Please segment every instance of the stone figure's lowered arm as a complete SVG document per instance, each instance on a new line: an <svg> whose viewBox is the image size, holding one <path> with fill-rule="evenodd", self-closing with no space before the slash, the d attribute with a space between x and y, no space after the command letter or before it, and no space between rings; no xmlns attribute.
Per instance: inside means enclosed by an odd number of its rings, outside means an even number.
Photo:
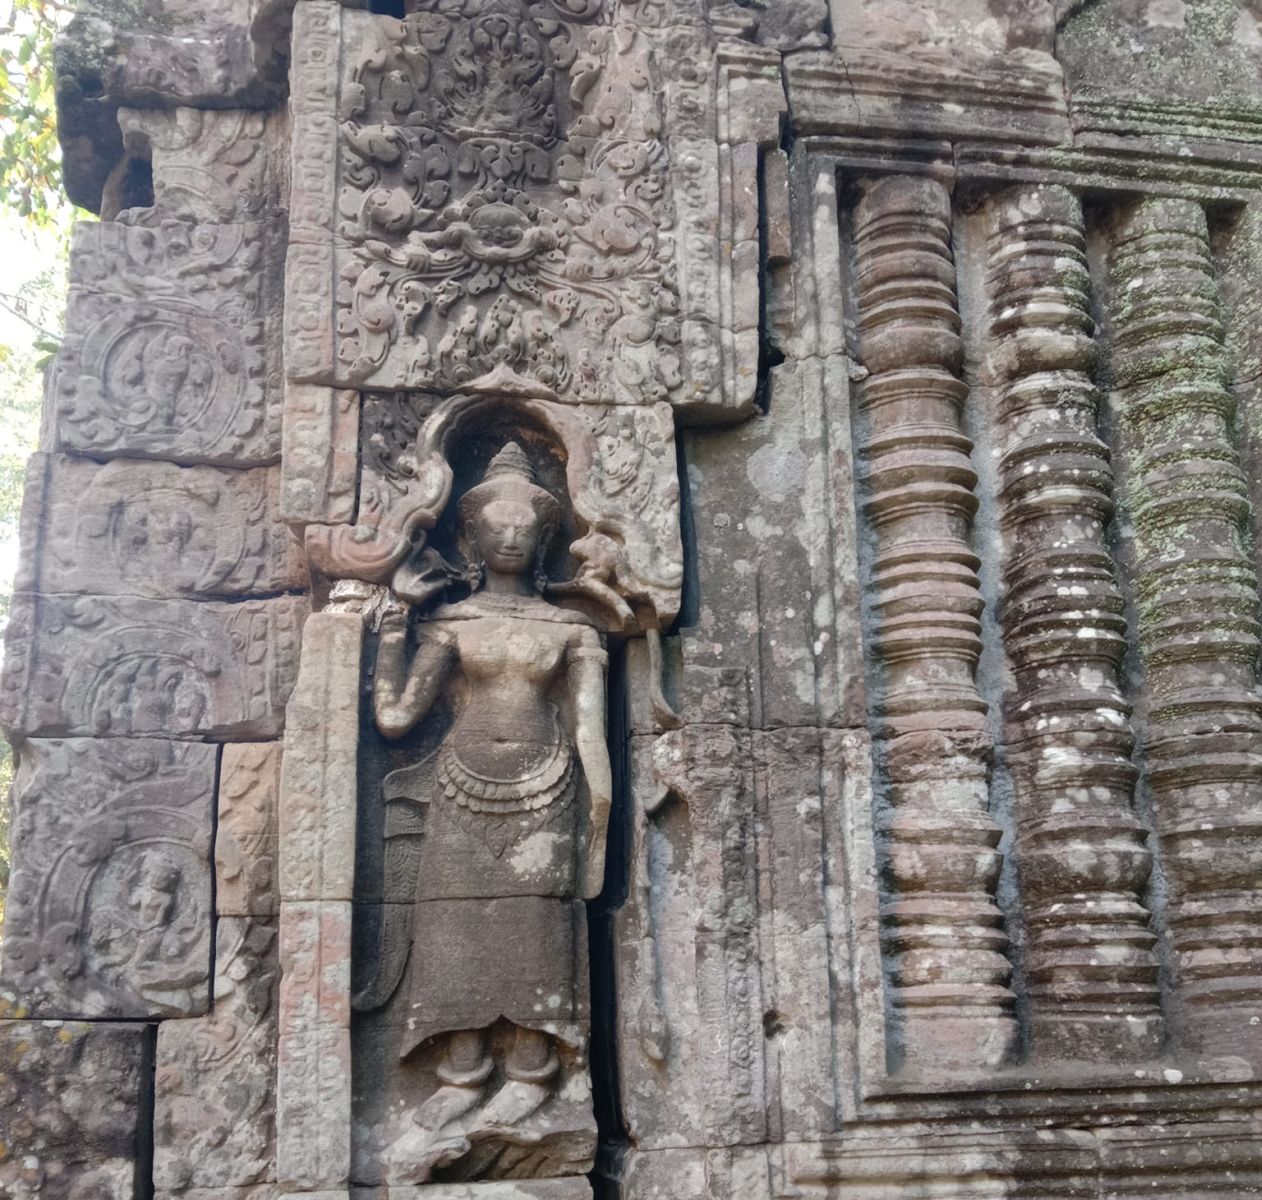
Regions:
<svg viewBox="0 0 1262 1200"><path fill-rule="evenodd" d="M409 669L406 662L407 627L405 616L393 612L383 619L374 680L374 709L378 726L383 735L392 739L402 737L426 716L442 690L456 660L456 648L447 637L425 633Z"/></svg>
<svg viewBox="0 0 1262 1200"><path fill-rule="evenodd" d="M576 750L584 772L589 796L580 890L582 899L594 899L603 887L608 823L612 798L612 773L606 736L606 692L605 675L607 655L600 647L595 631L586 631L583 639L569 650L569 682L574 700Z"/></svg>

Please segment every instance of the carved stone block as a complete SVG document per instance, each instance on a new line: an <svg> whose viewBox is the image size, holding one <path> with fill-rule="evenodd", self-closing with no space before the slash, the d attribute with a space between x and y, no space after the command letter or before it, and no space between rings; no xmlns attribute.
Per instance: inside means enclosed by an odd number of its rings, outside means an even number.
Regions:
<svg viewBox="0 0 1262 1200"><path fill-rule="evenodd" d="M589 1180L582 1176L559 1179L525 1179L503 1180L485 1183L440 1183L417 1186L392 1185L384 1189L351 1188L349 1200L592 1200L592 1188Z"/></svg>
<svg viewBox="0 0 1262 1200"><path fill-rule="evenodd" d="M784 1193L772 1183L770 1158L776 1151L774 1147L719 1149L698 1148L647 1152L632 1148L627 1152L618 1169L619 1193L628 1200L775 1200Z"/></svg>
<svg viewBox="0 0 1262 1200"><path fill-rule="evenodd" d="M349 1179L351 1079L350 1034L351 906L349 900L282 904L280 923L281 976L277 1082L278 1179L303 1191L344 1184Z"/></svg>
<svg viewBox="0 0 1262 1200"><path fill-rule="evenodd" d="M291 242L287 253L284 352L287 377L291 380L313 379L333 362L335 334L331 324L335 295L335 273L331 235L336 223L336 168L338 139L336 105L342 10L336 0L307 0L294 8L290 99L291 145L289 209Z"/></svg>
<svg viewBox="0 0 1262 1200"><path fill-rule="evenodd" d="M270 123L266 113L243 111L211 111L184 107L171 109L119 109L118 118L128 156L151 162L154 192L154 217L205 224L231 224L257 218L278 201L269 171Z"/></svg>
<svg viewBox="0 0 1262 1200"><path fill-rule="evenodd" d="M23 746L16 779L12 840L14 858L2 948L3 976L31 1015L148 1018L197 1014L206 1011L212 918L210 859L216 752L213 746L146 739L30 741Z"/></svg>
<svg viewBox="0 0 1262 1200"><path fill-rule="evenodd" d="M144 1090L151 1058L151 1033L145 1026L1 1020L0 1025L0 1194L11 1200L131 1200L144 1186L138 1170Z"/></svg>
<svg viewBox="0 0 1262 1200"><path fill-rule="evenodd" d="M785 63L789 102L799 132L854 133L982 140L1011 137L1017 129L1023 143L1055 145L1070 138L1063 75L1059 65L1048 55L1024 56L1013 61L972 61L956 56L928 57L877 48L863 48L847 53L845 60L828 53L794 55Z"/></svg>
<svg viewBox="0 0 1262 1200"><path fill-rule="evenodd" d="M298 638L309 605L305 597L290 596L237 603L25 594L15 597L6 634L5 668L0 684L0 725L28 736L90 735L101 736L159 735L224 739L275 736L283 726L284 707L296 673Z"/></svg>
<svg viewBox="0 0 1262 1200"><path fill-rule="evenodd" d="M351 521L355 514L359 465L360 403L359 393L319 386L288 383L284 400L281 512L287 521L338 523Z"/></svg>
<svg viewBox="0 0 1262 1200"><path fill-rule="evenodd" d="M263 1182L274 1176L274 1094L276 1071L276 925L244 918L224 918L218 923L217 936L214 1012L206 1017L162 1022L158 1029L155 1084L154 1145L154 1184L158 1190L216 1187L236 1187Z"/></svg>
<svg viewBox="0 0 1262 1200"><path fill-rule="evenodd" d="M280 817L280 888L283 901L351 900L354 879L360 667L363 620L352 613L322 612L309 617L304 631L301 670L288 708L281 782Z"/></svg>
<svg viewBox="0 0 1262 1200"><path fill-rule="evenodd" d="M278 806L281 750L278 744L243 743L226 745L222 751L218 796L218 824L215 844L217 913L220 917L271 916L278 912Z"/></svg>
<svg viewBox="0 0 1262 1200"><path fill-rule="evenodd" d="M321 2L300 7L295 36L293 228L288 266L287 367L291 380L327 386L459 390L481 386L568 402L640 405L670 400L701 419L734 419L751 411L758 357L756 236L723 240L709 194L728 190L715 141L683 149L686 190L675 200L674 148L662 137L661 82L653 38L630 23L611 28L601 5L520 5L509 19L495 4L471 3L452 9L426 2L402 21ZM771 141L776 141L783 94L764 70L759 98L773 95ZM756 187L757 151L755 147L738 186ZM713 81L691 100L713 113ZM690 304L683 307L674 259L683 263ZM329 92L330 64L341 61L336 96ZM717 289L723 299L717 321L707 304ZM760 72L736 70L732 76L753 82ZM476 83L455 83L467 71Z"/></svg>
<svg viewBox="0 0 1262 1200"><path fill-rule="evenodd" d="M280 447L280 398L270 384L266 340L273 304L270 297L275 269L263 226L254 224L192 226L170 221L155 229L109 224L79 224L72 249L66 336L50 380L57 446L99 457L123 455L239 465L276 461Z"/></svg>
<svg viewBox="0 0 1262 1200"><path fill-rule="evenodd" d="M33 561L25 565L22 587L46 593L86 593L164 597L238 595L303 588L309 581L299 542L278 517L279 470L231 471L209 467L181 467L165 463L116 460L103 464L67 456L36 454L27 470L25 503L35 511L39 528L24 529L24 548Z"/></svg>

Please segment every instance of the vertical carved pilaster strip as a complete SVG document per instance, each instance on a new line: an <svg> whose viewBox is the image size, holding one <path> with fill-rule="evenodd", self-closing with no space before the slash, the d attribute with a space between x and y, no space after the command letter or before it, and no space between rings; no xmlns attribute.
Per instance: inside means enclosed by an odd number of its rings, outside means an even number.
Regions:
<svg viewBox="0 0 1262 1200"><path fill-rule="evenodd" d="M1139 201L1117 216L1110 246L1113 375L1126 466L1123 499L1132 530L1139 643L1146 672L1146 765L1169 896L1168 919L1173 945L1180 1031L1185 1044L1212 1051L1256 1051L1262 1002L1262 877L1262 704L1257 693L1258 591L1254 569L1245 552L1246 491L1232 434L1234 410L1205 216L1195 202L1157 198Z"/></svg>
<svg viewBox="0 0 1262 1200"><path fill-rule="evenodd" d="M303 631L300 672L287 708L279 797L280 963L277 1086L277 1161L280 1182L296 1191L336 1190L343 1197L350 1174L351 1130L351 1056L350 1033L351 923L354 870L363 618L355 612L329 609L309 616Z"/></svg>
<svg viewBox="0 0 1262 1200"><path fill-rule="evenodd" d="M973 681L981 646L979 617L983 606L969 534L976 505L969 439L962 433L960 408L968 390L958 377L961 348L950 237L950 204L943 186L929 178L889 177L870 186L855 210L859 339L863 364L869 372L861 391L860 442L866 469L865 514L876 536L871 582L872 649L883 673L874 697L876 730L886 739L883 752L889 802L877 818L885 876L881 934L908 1064L953 1068L993 1067L1009 1054L1015 1031L1003 921L995 901L1000 831L988 814L986 706Z"/></svg>
<svg viewBox="0 0 1262 1200"><path fill-rule="evenodd" d="M995 394L995 435L1000 454L1000 519L1004 545L1004 641L1012 673L1004 730L1014 787L1016 847L1027 935L1025 962L1033 1047L1037 1055L1117 1059L1155 1054L1162 1033L1154 942L1141 900L1151 867L1145 832L1130 808L1135 775L1129 705L1120 693L1119 670L1125 648L1124 604L1105 542L1105 525L1112 513L1112 476L1107 449L1096 435L1099 397L1090 376L1096 360L1081 209L1077 198L1063 187L1016 187L996 200L990 210L987 264L990 348L985 370Z"/></svg>

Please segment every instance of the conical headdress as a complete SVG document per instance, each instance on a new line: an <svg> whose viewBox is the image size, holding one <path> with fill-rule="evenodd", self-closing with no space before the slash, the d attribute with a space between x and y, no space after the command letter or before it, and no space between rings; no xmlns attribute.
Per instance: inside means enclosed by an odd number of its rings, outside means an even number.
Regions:
<svg viewBox="0 0 1262 1200"><path fill-rule="evenodd" d="M560 505L554 496L539 484L531 463L518 443L509 441L491 460L481 482L469 490L460 500L458 510L462 521L468 522L488 503L497 499L513 499L529 504L534 510L542 523L548 526L553 526L560 517Z"/></svg>

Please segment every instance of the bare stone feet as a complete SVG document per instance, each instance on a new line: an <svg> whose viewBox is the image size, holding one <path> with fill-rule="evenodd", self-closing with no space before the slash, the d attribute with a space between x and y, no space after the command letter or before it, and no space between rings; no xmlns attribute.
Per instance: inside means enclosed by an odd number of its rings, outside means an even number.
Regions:
<svg viewBox="0 0 1262 1200"><path fill-rule="evenodd" d="M492 1098L464 1123L471 1133L495 1133L511 1131L516 1137L523 1137L522 1123L545 1103L553 1092L549 1084L513 1079L508 1079Z"/></svg>
<svg viewBox="0 0 1262 1200"><path fill-rule="evenodd" d="M482 1095L482 1087L480 1083L472 1086L445 1084L430 1096L412 1117L406 1130L383 1154L383 1160L398 1177L420 1182L428 1179L433 1169L451 1162L468 1151L469 1143L458 1128L452 1128L453 1123L476 1106Z"/></svg>

